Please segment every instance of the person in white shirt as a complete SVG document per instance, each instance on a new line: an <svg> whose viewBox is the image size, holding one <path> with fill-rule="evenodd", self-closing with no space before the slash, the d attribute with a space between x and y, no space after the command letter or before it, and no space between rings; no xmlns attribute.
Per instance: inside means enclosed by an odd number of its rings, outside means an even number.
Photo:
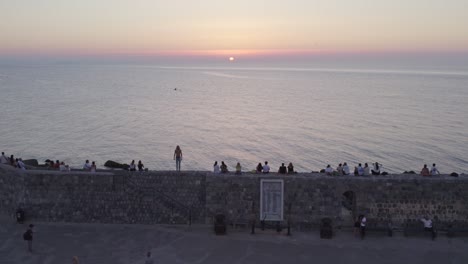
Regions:
<svg viewBox="0 0 468 264"><path fill-rule="evenodd" d="M59 166L59 170L63 172L68 171L70 171L70 169L68 165L67 165L62 161Z"/></svg>
<svg viewBox="0 0 468 264"><path fill-rule="evenodd" d="M0 157L0 164L6 164L8 163L8 159L5 155L3 151L2 154Z"/></svg>
<svg viewBox="0 0 468 264"><path fill-rule="evenodd" d="M216 160L213 166L213 171L215 174L219 174L220 172L220 168Z"/></svg>
<svg viewBox="0 0 468 264"><path fill-rule="evenodd" d="M364 174L364 170L360 162L358 165L357 171L358 169L358 174L359 176L363 176Z"/></svg>
<svg viewBox="0 0 468 264"><path fill-rule="evenodd" d="M366 227L366 220L367 222L365 215L361 215L360 217L361 219L360 223L361 239L364 239L365 235Z"/></svg>
<svg viewBox="0 0 468 264"><path fill-rule="evenodd" d="M129 171L136 171L136 167L135 160L132 160L131 164L129 166Z"/></svg>
<svg viewBox="0 0 468 264"><path fill-rule="evenodd" d="M18 168L23 169L21 170L26 170L26 167L24 163L21 158L20 158L17 163Z"/></svg>
<svg viewBox="0 0 468 264"><path fill-rule="evenodd" d="M265 165L263 167L263 173L269 173L270 168L267 161L265 161Z"/></svg>
<svg viewBox="0 0 468 264"><path fill-rule="evenodd" d="M91 163L90 165L89 160L86 160L85 164L83 166L83 170L88 171L92 170L91 169Z"/></svg>
<svg viewBox="0 0 468 264"><path fill-rule="evenodd" d="M433 165L431 169L431 175L434 176L438 174L440 174L440 173L437 168L435 163L433 163Z"/></svg>
<svg viewBox="0 0 468 264"><path fill-rule="evenodd" d="M422 222L423 222L424 228L425 231L430 232L431 232L432 238L434 241L436 234L436 232L433 227L432 220L431 220L426 216L419 220Z"/></svg>
<svg viewBox="0 0 468 264"><path fill-rule="evenodd" d="M333 168L328 164L326 168L325 169L325 173L328 175L332 175L333 173Z"/></svg>
<svg viewBox="0 0 468 264"><path fill-rule="evenodd" d="M344 162L343 167L343 175L348 175L350 174L350 170L346 162Z"/></svg>
<svg viewBox="0 0 468 264"><path fill-rule="evenodd" d="M370 174L370 169L367 163L365 163L364 168L364 170L363 175L365 176L369 176Z"/></svg>

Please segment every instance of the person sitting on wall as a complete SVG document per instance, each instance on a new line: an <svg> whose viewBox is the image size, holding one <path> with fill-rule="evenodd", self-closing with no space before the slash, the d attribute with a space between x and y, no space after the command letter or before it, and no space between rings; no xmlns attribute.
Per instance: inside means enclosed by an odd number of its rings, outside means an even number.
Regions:
<svg viewBox="0 0 468 264"><path fill-rule="evenodd" d="M357 168L358 172L359 177L360 176L363 176L364 174L364 169L361 164L362 163L359 163Z"/></svg>
<svg viewBox="0 0 468 264"><path fill-rule="evenodd" d="M48 165L48 169L52 169L51 170L55 169L55 164L53 160L49 160Z"/></svg>
<svg viewBox="0 0 468 264"><path fill-rule="evenodd" d="M8 158L6 157L4 152L2 152L0 158L0 164L8 164Z"/></svg>
<svg viewBox="0 0 468 264"><path fill-rule="evenodd" d="M220 172L220 168L217 161L216 160L213 166L213 171L215 174L219 174Z"/></svg>
<svg viewBox="0 0 468 264"><path fill-rule="evenodd" d="M344 162L343 165L343 175L350 175L350 170L346 162Z"/></svg>
<svg viewBox="0 0 468 264"><path fill-rule="evenodd" d="M369 176L370 174L370 169L367 163L365 163L363 171L363 176Z"/></svg>
<svg viewBox="0 0 468 264"><path fill-rule="evenodd" d="M91 163L90 165L89 160L86 160L84 165L83 166L83 170L88 171L92 170L91 169Z"/></svg>
<svg viewBox="0 0 468 264"><path fill-rule="evenodd" d="M336 174L339 175L343 175L343 167L341 163L340 163L336 169Z"/></svg>
<svg viewBox="0 0 468 264"><path fill-rule="evenodd" d="M136 171L136 167L135 160L132 160L131 164L129 166L129 171Z"/></svg>
<svg viewBox="0 0 468 264"><path fill-rule="evenodd" d="M240 164L240 163L239 161L236 165L236 174L240 175L241 174L241 170L242 168Z"/></svg>
<svg viewBox="0 0 468 264"><path fill-rule="evenodd" d="M430 174L429 169L428 169L426 164L425 163L423 169L422 169L420 174L423 176L430 176Z"/></svg>
<svg viewBox="0 0 468 264"><path fill-rule="evenodd" d="M326 168L325 169L325 173L328 175L333 175L333 168L328 164Z"/></svg>
<svg viewBox="0 0 468 264"><path fill-rule="evenodd" d="M263 169L263 167L261 163L259 163L256 168L256 173L261 173Z"/></svg>
<svg viewBox="0 0 468 264"><path fill-rule="evenodd" d="M380 169L381 165L377 162L376 161L373 165L374 167L372 171L371 169L372 175L380 175Z"/></svg>
<svg viewBox="0 0 468 264"><path fill-rule="evenodd" d="M355 166L354 169L354 176L359 176L359 172L358 167Z"/></svg>
<svg viewBox="0 0 468 264"><path fill-rule="evenodd" d="M227 173L228 171L227 166L224 162L223 160L221 163L220 170L221 168L221 173Z"/></svg>
<svg viewBox="0 0 468 264"><path fill-rule="evenodd" d="M143 170L144 172L144 166L141 160L139 160L138 163L137 168L138 166L138 171L142 172Z"/></svg>
<svg viewBox="0 0 468 264"><path fill-rule="evenodd" d="M70 169L68 165L67 165L62 161L59 166L59 170L63 172L66 171L70 171Z"/></svg>
<svg viewBox="0 0 468 264"><path fill-rule="evenodd" d="M279 168L278 173L282 174L286 174L287 173L287 169L285 165L284 164L283 162L282 164Z"/></svg>
<svg viewBox="0 0 468 264"><path fill-rule="evenodd" d="M90 168L90 172L95 173L97 170L97 165L96 167L95 161L93 161Z"/></svg>
<svg viewBox="0 0 468 264"><path fill-rule="evenodd" d="M263 173L269 173L270 169L270 168L267 161L265 161L265 165L263 167Z"/></svg>
<svg viewBox="0 0 468 264"><path fill-rule="evenodd" d="M431 174L432 176L436 176L436 175L440 174L440 173L437 168L435 163L433 163L433 165L431 169Z"/></svg>
<svg viewBox="0 0 468 264"><path fill-rule="evenodd" d="M288 168L288 174L291 173L295 173L293 164L290 162L288 165L287 170Z"/></svg>
<svg viewBox="0 0 468 264"><path fill-rule="evenodd" d="M17 162L17 166L19 169L26 170L26 166L22 160L22 158L19 158Z"/></svg>
<svg viewBox="0 0 468 264"><path fill-rule="evenodd" d="M11 154L9 161L10 161L10 165L14 167L16 167L17 166L16 161L13 154L12 156Z"/></svg>

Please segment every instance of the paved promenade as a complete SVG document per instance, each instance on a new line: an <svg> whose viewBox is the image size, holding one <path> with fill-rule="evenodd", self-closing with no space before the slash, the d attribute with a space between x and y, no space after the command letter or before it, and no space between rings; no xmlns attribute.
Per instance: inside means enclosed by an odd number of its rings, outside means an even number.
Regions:
<svg viewBox="0 0 468 264"><path fill-rule="evenodd" d="M400 234L390 238L380 234L371 234L362 242L347 231L341 231L331 240L319 240L317 232L296 232L290 237L270 231L260 232L252 236L245 230L232 230L227 236L215 236L207 226L195 226L188 230L186 226L160 226L126 225L41 223L35 223L35 235L32 254L26 251L26 242L21 239L27 225L19 225L3 217L0 221L0 264L58 264L71 263L72 256L78 256L81 264L143 264L145 251L149 250L154 254L155 263L360 263L409 263L413 264L448 263L468 263L468 238L457 238L449 239L442 235L435 241L423 237L405 238Z"/></svg>

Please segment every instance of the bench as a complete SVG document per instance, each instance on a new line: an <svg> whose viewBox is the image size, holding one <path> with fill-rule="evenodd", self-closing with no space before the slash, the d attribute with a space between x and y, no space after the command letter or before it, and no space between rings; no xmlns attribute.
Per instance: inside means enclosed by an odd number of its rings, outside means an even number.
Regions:
<svg viewBox="0 0 468 264"><path fill-rule="evenodd" d="M392 223L388 221L375 221L371 219L372 220L367 220L366 225L366 233L371 232L383 232L387 234L387 236L392 237L394 229Z"/></svg>
<svg viewBox="0 0 468 264"><path fill-rule="evenodd" d="M455 221L448 224L447 225L447 235L448 237L452 237L466 235L468 234L468 224L467 222Z"/></svg>
<svg viewBox="0 0 468 264"><path fill-rule="evenodd" d="M412 236L422 235L425 236L430 235L433 241L437 236L437 230L434 221L432 226L433 227L433 231L432 232L428 231L425 230L424 227L423 223L419 221L407 221L404 226L403 232L405 237Z"/></svg>

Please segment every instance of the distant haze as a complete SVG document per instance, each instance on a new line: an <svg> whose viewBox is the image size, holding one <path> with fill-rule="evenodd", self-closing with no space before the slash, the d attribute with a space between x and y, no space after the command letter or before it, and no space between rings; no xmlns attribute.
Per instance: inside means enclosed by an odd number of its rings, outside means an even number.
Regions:
<svg viewBox="0 0 468 264"><path fill-rule="evenodd" d="M245 0L229 1L209 0L199 1L177 0L166 1L156 0L83 0L79 1L45 0L38 1L17 0L0 2L0 56L22 55L145 55L175 57L193 57L208 56L229 58L230 56L251 57L288 56L297 58L303 56L343 53L389 53L446 52L459 53L468 51L468 0L436 0L389 1L293 0Z"/></svg>

